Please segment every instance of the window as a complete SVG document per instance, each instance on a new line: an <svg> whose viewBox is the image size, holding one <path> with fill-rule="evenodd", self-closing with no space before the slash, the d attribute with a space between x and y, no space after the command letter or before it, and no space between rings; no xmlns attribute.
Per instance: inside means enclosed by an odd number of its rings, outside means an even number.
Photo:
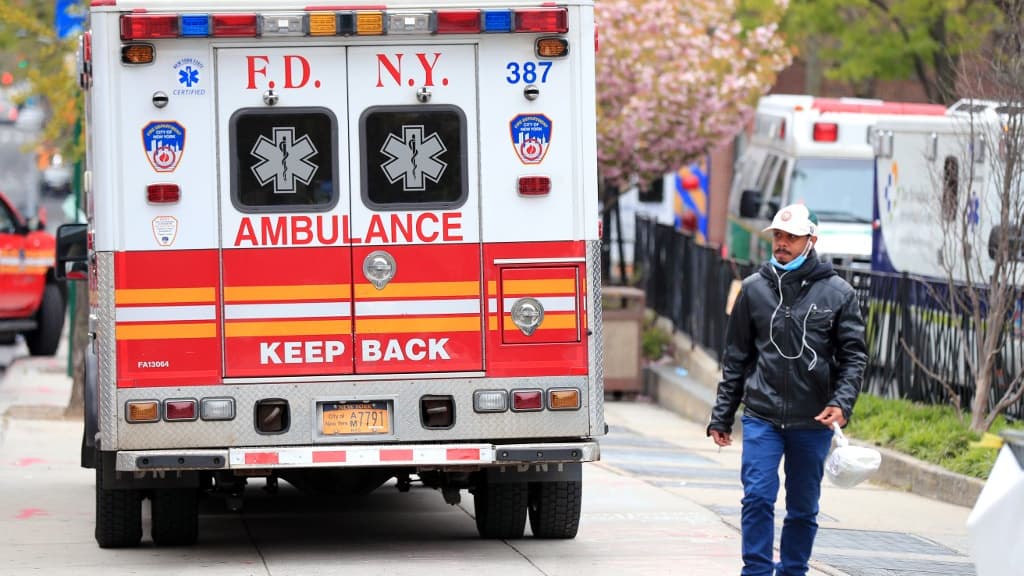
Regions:
<svg viewBox="0 0 1024 576"><path fill-rule="evenodd" d="M765 219L772 219L777 211L782 207L783 194L785 187L785 180L789 165L787 161L779 157L771 156L772 164L778 168L769 175L767 181L763 184L761 189L768 194L762 207L761 217Z"/></svg>
<svg viewBox="0 0 1024 576"><path fill-rule="evenodd" d="M645 203L656 203L660 204L664 199L664 183L665 177L657 178L647 185L639 188L639 201Z"/></svg>
<svg viewBox="0 0 1024 576"><path fill-rule="evenodd" d="M290 108L272 109L261 108L238 110L230 120L231 142L231 180L232 202L242 212L328 211L338 202L337 124L334 114L324 108Z"/></svg>
<svg viewBox="0 0 1024 576"><path fill-rule="evenodd" d="M468 181L466 119L461 109L449 105L381 106L367 109L360 118L360 142L362 166L362 199L367 206L380 210L419 209L449 209L459 207L466 201Z"/></svg>
<svg viewBox="0 0 1024 576"><path fill-rule="evenodd" d="M834 158L799 158L796 162L792 172L788 203L803 203L818 216L821 221L866 224L873 221L874 161L870 159Z"/></svg>
<svg viewBox="0 0 1024 576"><path fill-rule="evenodd" d="M0 199L0 233L13 234L17 232L16 220L6 204Z"/></svg>
<svg viewBox="0 0 1024 576"><path fill-rule="evenodd" d="M956 215L958 204L959 170L958 160L955 157L949 156L945 158L943 169L943 185L942 208L942 216L944 220L949 221L953 220Z"/></svg>

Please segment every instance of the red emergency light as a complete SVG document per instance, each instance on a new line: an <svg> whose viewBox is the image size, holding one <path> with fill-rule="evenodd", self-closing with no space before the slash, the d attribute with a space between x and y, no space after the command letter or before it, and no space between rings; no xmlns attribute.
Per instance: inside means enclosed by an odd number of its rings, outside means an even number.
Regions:
<svg viewBox="0 0 1024 576"><path fill-rule="evenodd" d="M526 176L518 178L518 191L521 196L545 196L549 194L551 190L551 181L549 177L543 176Z"/></svg>
<svg viewBox="0 0 1024 576"><path fill-rule="evenodd" d="M156 14L134 13L121 16L121 40L127 40L170 38L176 38L179 34L179 20L177 14Z"/></svg>
<svg viewBox="0 0 1024 576"><path fill-rule="evenodd" d="M836 142L838 139L838 124L834 123L819 123L814 123L813 132L813 140L816 142Z"/></svg>
<svg viewBox="0 0 1024 576"><path fill-rule="evenodd" d="M538 9L518 10L514 11L514 32L543 33L568 33L568 13L566 8L540 8Z"/></svg>
<svg viewBox="0 0 1024 576"><path fill-rule="evenodd" d="M258 19L256 14L213 14L211 19L212 21L212 36L217 37L256 37L258 33Z"/></svg>
<svg viewBox="0 0 1024 576"><path fill-rule="evenodd" d="M437 33L443 34L448 33L479 33L481 29L481 18L479 10L447 10L436 12Z"/></svg>
<svg viewBox="0 0 1024 576"><path fill-rule="evenodd" d="M154 204L162 204L177 203L180 199L180 189L177 184L165 183L159 184L151 184L147 186L147 202Z"/></svg>

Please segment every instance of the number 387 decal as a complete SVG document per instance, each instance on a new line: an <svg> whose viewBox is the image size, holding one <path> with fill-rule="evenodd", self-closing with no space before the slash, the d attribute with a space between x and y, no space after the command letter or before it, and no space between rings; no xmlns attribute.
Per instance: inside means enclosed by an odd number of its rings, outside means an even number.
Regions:
<svg viewBox="0 0 1024 576"><path fill-rule="evenodd" d="M523 82L529 84L538 83L546 83L552 63L543 61L539 62L528 61L524 62L510 62L505 66L508 73L505 80L510 84L516 84Z"/></svg>

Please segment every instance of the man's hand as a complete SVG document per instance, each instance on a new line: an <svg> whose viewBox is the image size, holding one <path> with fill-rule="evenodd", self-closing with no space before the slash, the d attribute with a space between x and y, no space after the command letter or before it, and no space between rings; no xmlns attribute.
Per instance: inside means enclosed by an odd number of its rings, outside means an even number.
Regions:
<svg viewBox="0 0 1024 576"><path fill-rule="evenodd" d="M713 440L718 446L723 447L730 446L732 442L731 438L731 434L717 430L710 430L710 434Z"/></svg>
<svg viewBox="0 0 1024 576"><path fill-rule="evenodd" d="M832 429L833 422L838 422L841 427L846 425L846 420L841 409L835 406L827 406L820 414L815 417L815 420Z"/></svg>

